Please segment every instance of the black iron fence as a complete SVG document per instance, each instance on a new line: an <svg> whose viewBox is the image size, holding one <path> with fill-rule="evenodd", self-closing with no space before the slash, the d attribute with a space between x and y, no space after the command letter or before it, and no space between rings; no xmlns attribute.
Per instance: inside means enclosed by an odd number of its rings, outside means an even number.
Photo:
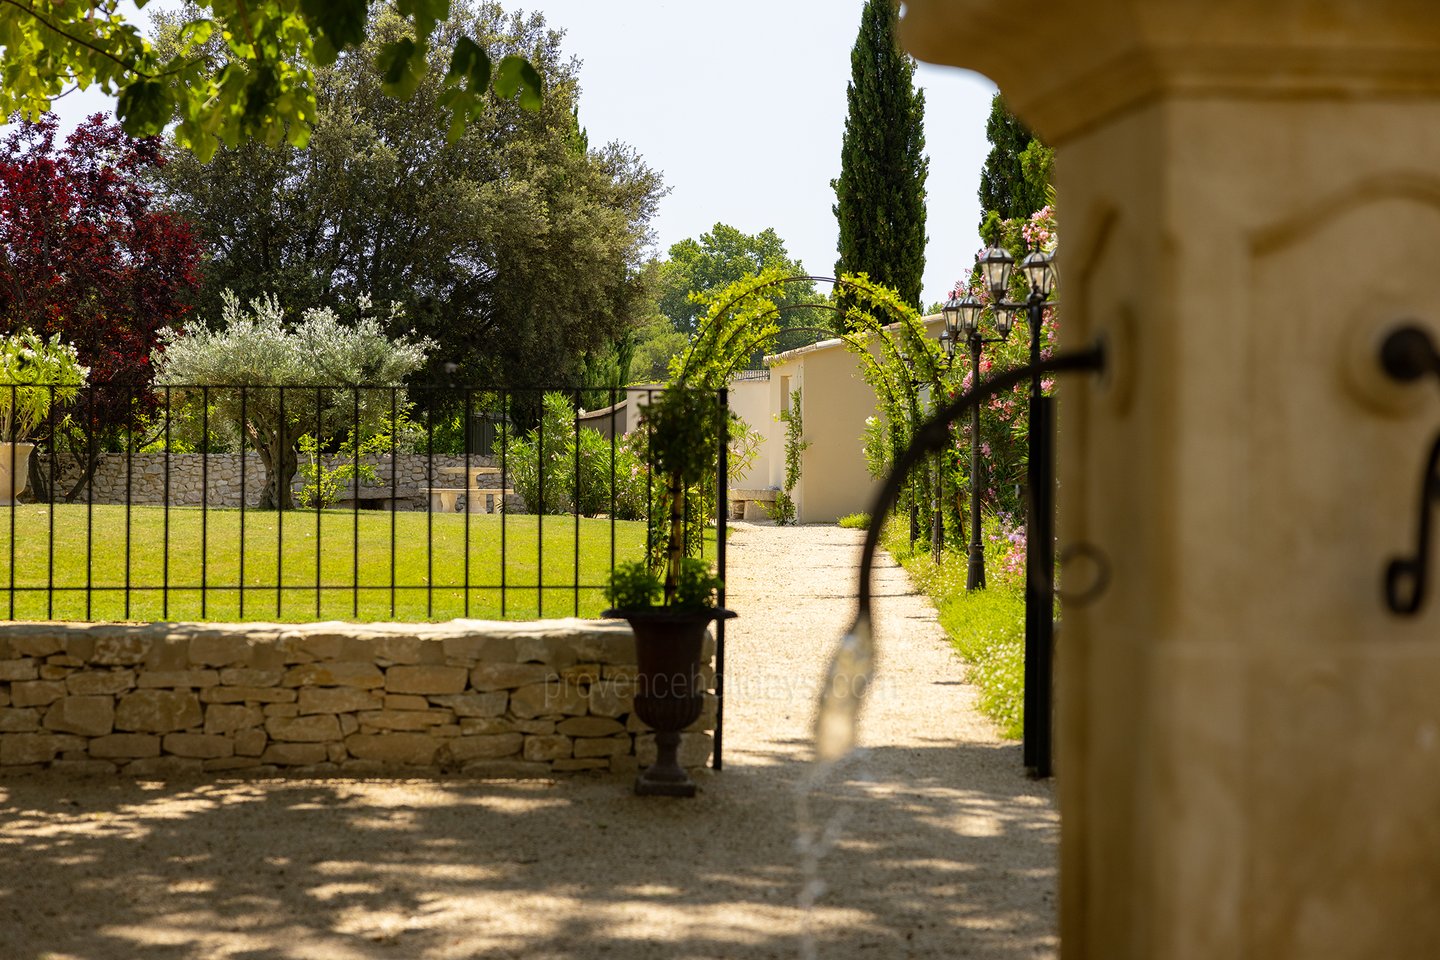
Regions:
<svg viewBox="0 0 1440 960"><path fill-rule="evenodd" d="M512 619L598 615L609 572L618 562L657 555L662 493L637 411L655 397L655 389L493 389L441 387L180 384L143 389L91 384L67 399L50 387L0 383L0 590L8 619L129 620L435 620L459 617ZM702 551L723 563L723 529L699 536ZM689 519L697 531L715 516L713 491Z"/></svg>

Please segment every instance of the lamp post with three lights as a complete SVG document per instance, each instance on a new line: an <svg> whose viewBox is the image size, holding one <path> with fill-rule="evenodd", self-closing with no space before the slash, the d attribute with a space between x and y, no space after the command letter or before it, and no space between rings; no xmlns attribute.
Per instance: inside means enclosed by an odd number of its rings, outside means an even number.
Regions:
<svg viewBox="0 0 1440 960"><path fill-rule="evenodd" d="M981 353L985 344L1007 341L1013 323L1014 311L1002 309L996 312L994 318L997 337L985 338L979 326L984 305L969 292L963 297L952 296L941 308L945 326L940 338L947 357L953 359L957 342L963 339L968 348L971 370L971 383L979 381ZM971 411L970 434L970 540L968 549L967 590L983 589L986 585L984 548L981 530L981 500L980 413L977 405Z"/></svg>
<svg viewBox="0 0 1440 960"><path fill-rule="evenodd" d="M973 382L978 382L980 353L984 344L1006 339L1017 316L1024 316L1030 328L1029 361L1032 370L1028 417L1027 509L1026 526L1024 763L1033 776L1046 777L1052 773L1051 722L1053 673L1054 547L1054 399L1043 395L1039 365L1044 315L1057 281L1053 251L1033 250L1018 264L1025 286L1024 300L1007 299L1016 261L998 242L985 250L978 261L989 300L988 308L1000 337L987 339L980 334L980 318L988 307L971 295L949 301L942 310L949 335L963 334L970 348ZM984 587L984 550L980 526L979 407L971 410L971 535L967 589Z"/></svg>

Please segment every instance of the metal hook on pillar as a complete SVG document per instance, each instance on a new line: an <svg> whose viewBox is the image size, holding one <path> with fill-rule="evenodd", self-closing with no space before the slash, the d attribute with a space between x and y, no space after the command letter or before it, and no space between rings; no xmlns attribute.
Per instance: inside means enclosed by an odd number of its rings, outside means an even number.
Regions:
<svg viewBox="0 0 1440 960"><path fill-rule="evenodd" d="M1431 513L1440 503L1440 436L1433 441L1421 483L1416 552L1411 556L1395 557L1386 567L1384 581L1386 601L1391 612L1404 616L1415 616L1423 606L1427 593L1430 540ZM1385 337L1380 347L1380 364L1387 375L1399 382L1412 382L1432 373L1440 380L1440 354L1430 333L1418 325L1408 324L1396 329Z"/></svg>

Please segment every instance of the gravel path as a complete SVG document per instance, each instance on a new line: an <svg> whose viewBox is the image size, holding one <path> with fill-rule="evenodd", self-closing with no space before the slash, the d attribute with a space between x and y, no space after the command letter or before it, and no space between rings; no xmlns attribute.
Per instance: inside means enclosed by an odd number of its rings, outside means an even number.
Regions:
<svg viewBox="0 0 1440 960"><path fill-rule="evenodd" d="M784 528L739 524L730 551L730 604L743 614L729 626L724 771L701 776L702 794L692 801L636 798L619 778L578 776L558 782L388 781L238 781L198 785L24 780L0 781L0 959L75 960L458 958L787 958L799 956L807 927L823 958L1053 958L1057 822L1049 786L1025 779L1017 745L1001 742L978 716L928 604L892 563L877 572L880 666L862 722L863 753L811 796L818 820L845 825L818 869L828 888L808 913L795 906L806 875L796 849L795 787L805 778L808 734L824 660L852 614L859 534L833 527Z"/></svg>

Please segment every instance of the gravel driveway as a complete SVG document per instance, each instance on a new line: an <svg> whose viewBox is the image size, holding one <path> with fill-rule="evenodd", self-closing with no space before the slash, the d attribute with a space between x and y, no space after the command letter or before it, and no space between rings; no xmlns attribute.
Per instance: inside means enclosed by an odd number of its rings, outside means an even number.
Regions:
<svg viewBox="0 0 1440 960"><path fill-rule="evenodd" d="M800 956L807 929L821 958L1042 958L1055 957L1054 896L1058 822L1049 785L1024 778L1018 745L999 740L979 716L928 604L888 560L877 581L880 666L862 724L863 754L814 792L811 805L820 823L843 826L817 871L827 886L809 912L796 907L806 876L796 845L796 793L807 772L807 739L823 660L852 615L859 533L835 528L736 524L730 550L730 605L742 614L729 625L723 772L701 775L702 795L691 801L633 797L627 779L580 775L557 782L389 781L247 781L177 784L21 779L0 782L0 960L440 958L779 958Z"/></svg>

